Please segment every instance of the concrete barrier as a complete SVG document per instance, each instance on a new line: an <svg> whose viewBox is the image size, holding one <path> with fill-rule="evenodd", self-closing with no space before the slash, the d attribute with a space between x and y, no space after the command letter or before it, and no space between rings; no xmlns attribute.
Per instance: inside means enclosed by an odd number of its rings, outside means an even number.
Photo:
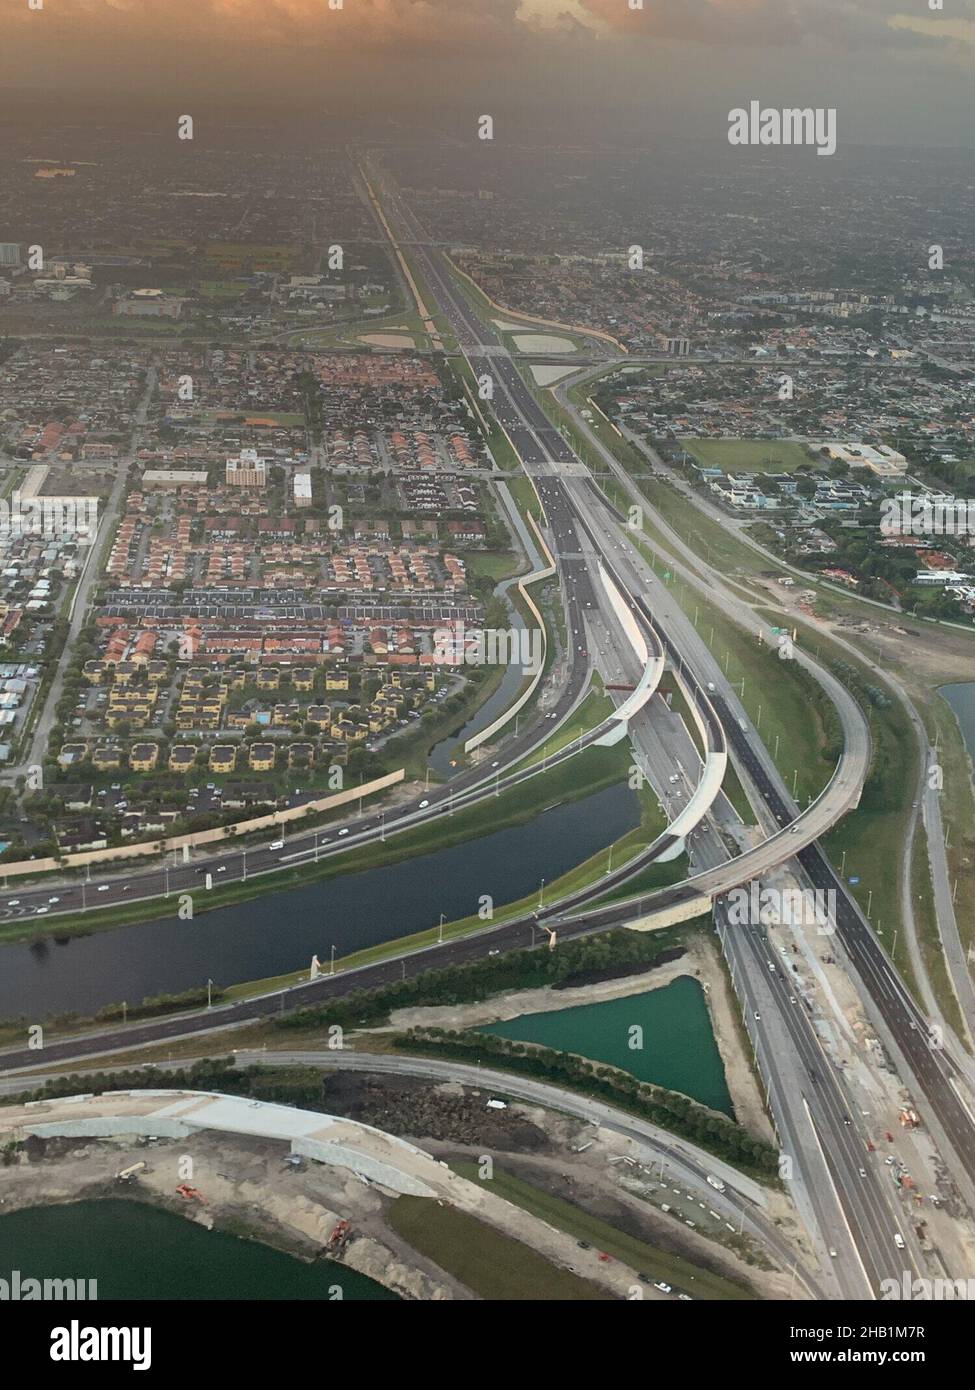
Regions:
<svg viewBox="0 0 975 1390"><path fill-rule="evenodd" d="M525 587L556 574L554 559L530 510L526 518L533 529L541 550L550 562L547 566L519 579L516 586L530 612L534 617L542 634L543 646L542 662L529 685L505 711L488 726L465 741L464 748L466 754L488 741L526 706L534 695L544 675L548 646L547 630L540 610Z"/></svg>

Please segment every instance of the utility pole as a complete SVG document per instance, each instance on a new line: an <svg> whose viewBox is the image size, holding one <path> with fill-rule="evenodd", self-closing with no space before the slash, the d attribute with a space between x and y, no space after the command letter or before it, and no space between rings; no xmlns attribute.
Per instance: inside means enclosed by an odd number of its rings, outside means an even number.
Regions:
<svg viewBox="0 0 975 1390"><path fill-rule="evenodd" d="M329 974L334 976L335 962L335 953L336 947L332 943L330 955L330 969Z"/></svg>
<svg viewBox="0 0 975 1390"><path fill-rule="evenodd" d="M443 940L443 931L445 920L445 914L441 912L439 921L438 936L438 944L442 944Z"/></svg>

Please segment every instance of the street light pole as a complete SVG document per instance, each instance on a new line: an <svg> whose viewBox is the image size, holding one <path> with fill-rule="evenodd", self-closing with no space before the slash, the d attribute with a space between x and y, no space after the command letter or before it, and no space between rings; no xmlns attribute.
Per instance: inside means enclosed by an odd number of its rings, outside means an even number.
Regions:
<svg viewBox="0 0 975 1390"><path fill-rule="evenodd" d="M443 931L445 920L445 914L442 912L440 916L438 932L438 944L442 944L443 940Z"/></svg>
<svg viewBox="0 0 975 1390"><path fill-rule="evenodd" d="M332 943L330 955L330 975L334 975L335 957L335 945Z"/></svg>

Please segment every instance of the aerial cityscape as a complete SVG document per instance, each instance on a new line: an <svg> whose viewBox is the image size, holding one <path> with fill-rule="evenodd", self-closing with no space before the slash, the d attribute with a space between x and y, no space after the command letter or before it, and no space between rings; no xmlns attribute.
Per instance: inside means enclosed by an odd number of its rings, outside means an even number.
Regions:
<svg viewBox="0 0 975 1390"><path fill-rule="evenodd" d="M975 1298L975 10L973 0L487 0L195 0L3 0L5 113L0 188L0 1301L30 1301L44 1328L31 1357L164 1368L181 1344L176 1302L262 1303L299 1337L306 1302L645 1302L725 1332L775 1333L768 1363L939 1364L962 1321L927 1305Z"/></svg>

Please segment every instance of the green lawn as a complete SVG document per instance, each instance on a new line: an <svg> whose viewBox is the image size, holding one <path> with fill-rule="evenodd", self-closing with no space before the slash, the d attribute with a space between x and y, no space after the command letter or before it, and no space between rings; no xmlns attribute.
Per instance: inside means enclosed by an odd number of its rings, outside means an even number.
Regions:
<svg viewBox="0 0 975 1390"><path fill-rule="evenodd" d="M482 1299L512 1301L611 1301L611 1295L569 1271L557 1268L529 1247L460 1210L427 1198L400 1196L389 1208L389 1224L410 1246L449 1273Z"/></svg>
<svg viewBox="0 0 975 1390"><path fill-rule="evenodd" d="M460 1161L450 1164L457 1172L573 1237L586 1240L596 1249L627 1265L633 1270L670 1283L698 1298L705 1299L736 1300L751 1297L742 1287L681 1257L659 1249L617 1228L584 1210L529 1183L495 1168L493 1177L488 1181L479 1178L477 1164Z"/></svg>
<svg viewBox="0 0 975 1390"><path fill-rule="evenodd" d="M762 473L793 472L802 464L813 462L804 445L788 441L761 439L687 439L678 441L706 467L716 467L731 473L747 472Z"/></svg>
<svg viewBox="0 0 975 1390"><path fill-rule="evenodd" d="M791 789L794 779L799 806L819 794L831 776L836 761L822 756L830 740L814 683L795 663L780 660L776 652L729 619L681 581L670 580L673 593L721 664L730 682L739 686L744 681L743 704ZM633 538L660 575L665 567L647 546Z"/></svg>

